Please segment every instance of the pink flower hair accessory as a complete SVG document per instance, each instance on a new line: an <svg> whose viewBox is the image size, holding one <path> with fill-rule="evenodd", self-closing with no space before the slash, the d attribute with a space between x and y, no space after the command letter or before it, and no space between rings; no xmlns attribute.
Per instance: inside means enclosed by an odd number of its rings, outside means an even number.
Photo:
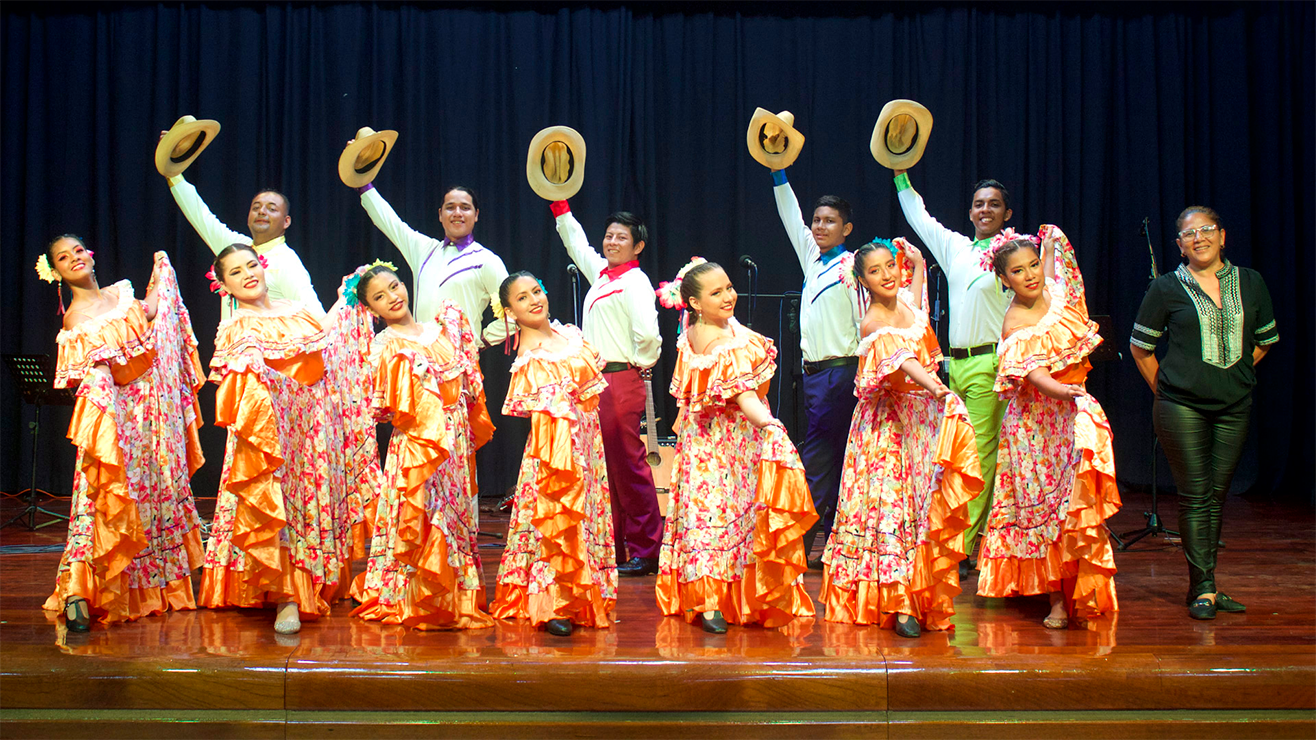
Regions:
<svg viewBox="0 0 1316 740"><path fill-rule="evenodd" d="M205 277L210 280L210 284L209 289L222 297L226 297L230 295L228 291L223 286L216 274L214 265L213 264L205 275ZM268 259L263 255L257 254L257 259L262 269L268 269Z"/></svg>
<svg viewBox="0 0 1316 740"><path fill-rule="evenodd" d="M993 264L996 254L1008 243L1019 240L1026 240L1031 242L1035 245L1040 245L1040 240L1036 235L1018 233L1012 227L1007 227L993 237L988 246L980 256L980 268L984 271L989 272L993 271Z"/></svg>
<svg viewBox="0 0 1316 740"><path fill-rule="evenodd" d="M698 265L708 261L704 258L695 256L684 266L678 272L674 281L661 281L659 287L655 292L660 304L664 307L669 309L680 310L684 308L680 295L680 289L683 279L689 271Z"/></svg>

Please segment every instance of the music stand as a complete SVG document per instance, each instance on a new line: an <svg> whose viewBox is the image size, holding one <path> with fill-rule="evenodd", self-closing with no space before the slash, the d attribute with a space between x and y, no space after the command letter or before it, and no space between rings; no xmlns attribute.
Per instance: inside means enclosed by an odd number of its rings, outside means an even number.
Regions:
<svg viewBox="0 0 1316 740"><path fill-rule="evenodd" d="M29 424L32 438L31 473L30 487L27 491L27 504L23 511L0 526L1 529L27 518L26 528L30 531L68 520L68 516L45 509L38 505L38 492L36 488L37 453L39 438L41 409L43 405L74 406L76 395L71 389L57 389L53 387L54 375L54 363L48 354L34 355L3 355L3 360L16 382L24 401L36 405L36 419ZM53 517L51 521L36 524L37 513Z"/></svg>

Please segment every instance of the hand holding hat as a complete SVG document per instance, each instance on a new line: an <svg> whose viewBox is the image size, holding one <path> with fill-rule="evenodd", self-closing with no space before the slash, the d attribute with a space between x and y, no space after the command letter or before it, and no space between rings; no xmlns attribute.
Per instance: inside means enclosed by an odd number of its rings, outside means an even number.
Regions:
<svg viewBox="0 0 1316 740"><path fill-rule="evenodd" d="M213 140L220 130L220 124L213 120L198 120L190 115L183 115L168 131L162 132L155 153L155 164L158 172L166 178L181 174Z"/></svg>
<svg viewBox="0 0 1316 740"><path fill-rule="evenodd" d="M794 162L802 150L805 138L794 126L794 115L787 110L776 114L758 107L751 118L747 132L747 143L751 156L760 163L774 170L784 169Z"/></svg>
<svg viewBox="0 0 1316 740"><path fill-rule="evenodd" d="M527 177L531 188L537 195L551 202L565 200L575 195L583 184L586 146L582 136L575 130L565 126L552 126L542 130L533 137L528 150L526 167Z"/></svg>
<svg viewBox="0 0 1316 740"><path fill-rule="evenodd" d="M348 142L338 161L338 173L342 181L350 187L359 188L372 182L395 145L399 132L388 130L376 132L369 127L362 127L357 132L356 137Z"/></svg>
<svg viewBox="0 0 1316 740"><path fill-rule="evenodd" d="M912 167L922 156L932 129L933 119L929 109L915 101L903 99L889 101L882 109L875 125L870 142L870 151L878 163L892 170L906 170Z"/></svg>

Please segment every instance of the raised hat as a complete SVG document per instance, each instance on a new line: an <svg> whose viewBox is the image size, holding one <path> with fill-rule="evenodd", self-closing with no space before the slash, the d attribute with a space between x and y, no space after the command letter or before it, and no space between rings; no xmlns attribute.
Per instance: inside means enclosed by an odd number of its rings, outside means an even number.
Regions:
<svg viewBox="0 0 1316 740"><path fill-rule="evenodd" d="M877 163L891 169L909 169L922 157L934 123L932 115L925 106L913 100L897 99L888 102L882 109L875 125L870 143L870 150Z"/></svg>
<svg viewBox="0 0 1316 740"><path fill-rule="evenodd" d="M362 127L357 131L355 139L343 150L338 163L338 172L341 180L350 187L361 187L371 182L375 177L395 145L398 135L397 131L389 130L377 132L368 127Z"/></svg>
<svg viewBox="0 0 1316 740"><path fill-rule="evenodd" d="M220 130L220 124L214 120L198 120L190 115L185 115L177 120L174 124L159 141L155 153L155 164L159 173L164 176L169 177L181 174L213 140Z"/></svg>
<svg viewBox="0 0 1316 740"><path fill-rule="evenodd" d="M550 201L565 200L575 195L583 185L586 154L586 146L582 136L574 129L564 126L552 126L542 130L533 137L528 150L526 168L527 177L531 188L538 196Z"/></svg>
<svg viewBox="0 0 1316 740"><path fill-rule="evenodd" d="M784 169L794 162L802 150L805 138L794 126L794 115L787 110L776 114L762 108L757 108L751 118L747 132L747 145L751 155L755 160L771 169Z"/></svg>

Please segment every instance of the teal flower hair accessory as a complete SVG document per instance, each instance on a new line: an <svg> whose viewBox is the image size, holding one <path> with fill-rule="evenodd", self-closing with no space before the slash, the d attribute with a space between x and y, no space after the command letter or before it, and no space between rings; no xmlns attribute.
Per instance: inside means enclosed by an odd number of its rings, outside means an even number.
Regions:
<svg viewBox="0 0 1316 740"><path fill-rule="evenodd" d="M349 276L344 280L343 289L343 298L346 306L356 308L360 303L357 293L357 287L362 277L371 270L377 267L384 267L396 274L397 267L391 262L380 260L376 260L370 264L359 267Z"/></svg>

